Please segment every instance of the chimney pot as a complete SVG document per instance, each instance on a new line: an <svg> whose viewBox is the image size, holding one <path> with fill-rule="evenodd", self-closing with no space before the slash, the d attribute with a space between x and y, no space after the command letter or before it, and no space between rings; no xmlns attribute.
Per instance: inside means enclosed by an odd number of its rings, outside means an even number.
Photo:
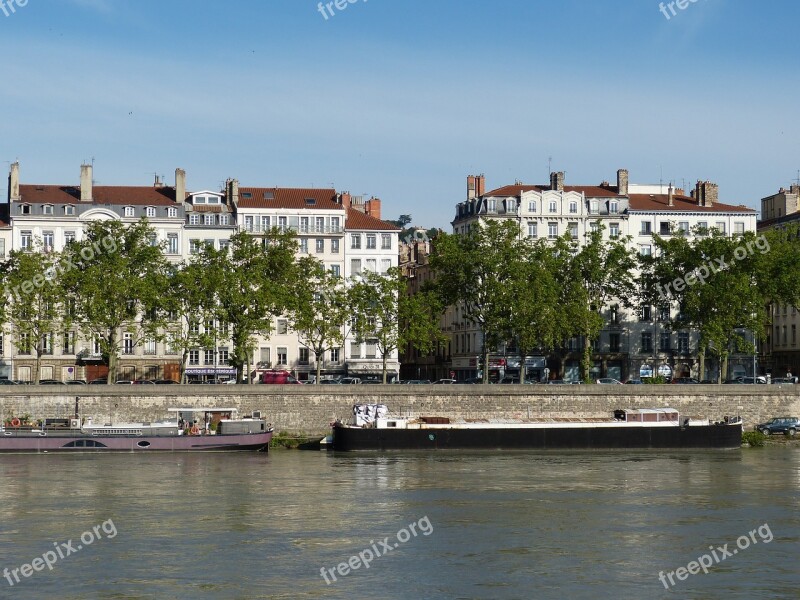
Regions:
<svg viewBox="0 0 800 600"><path fill-rule="evenodd" d="M670 207L674 206L674 189L672 185L671 183L668 189L668 204Z"/></svg>

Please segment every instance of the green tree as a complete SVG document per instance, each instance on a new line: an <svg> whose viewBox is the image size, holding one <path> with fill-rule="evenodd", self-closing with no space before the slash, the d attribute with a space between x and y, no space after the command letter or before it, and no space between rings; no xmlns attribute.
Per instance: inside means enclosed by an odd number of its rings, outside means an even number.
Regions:
<svg viewBox="0 0 800 600"><path fill-rule="evenodd" d="M158 308L167 285L167 263L159 246L153 243L155 233L146 220L142 220L129 226L115 220L93 222L88 225L83 239L70 244L62 255L62 267L66 299L75 307L73 320L87 340L97 340L109 367L108 383L116 381L119 358L123 349L123 333L129 334L134 347L146 339L163 339L162 331L165 322Z"/></svg>
<svg viewBox="0 0 800 600"><path fill-rule="evenodd" d="M325 352L343 346L346 335L346 328L351 318L351 301L344 280L325 269L324 265L311 258L303 258L298 266L304 274L293 287L295 296L289 315L300 342L314 354L316 369L316 385L320 382Z"/></svg>
<svg viewBox="0 0 800 600"><path fill-rule="evenodd" d="M41 358L44 353L53 353L54 338L68 329L68 316L64 311L62 282L58 254L44 252L40 242L32 251L12 251L8 261L2 265L3 276L6 286L6 300L5 321L14 331L21 353L33 354L35 363L32 381L37 383L41 377Z"/></svg>

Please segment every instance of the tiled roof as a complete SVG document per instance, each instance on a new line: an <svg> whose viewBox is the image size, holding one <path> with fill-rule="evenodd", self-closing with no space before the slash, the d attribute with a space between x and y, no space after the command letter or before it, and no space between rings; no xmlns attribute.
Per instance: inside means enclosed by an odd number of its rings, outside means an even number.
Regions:
<svg viewBox="0 0 800 600"><path fill-rule="evenodd" d="M171 206L175 204L175 191L173 187L131 186L93 186L93 205L129 205L152 206ZM79 186L39 185L20 185L21 202L25 203L76 204L81 204Z"/></svg>
<svg viewBox="0 0 800 600"><path fill-rule="evenodd" d="M498 197L518 197L522 193L529 191L543 192L552 189L547 185L516 184L501 187L484 194L485 197L493 196ZM615 186L572 186L564 185L564 191L582 193L587 197L620 197Z"/></svg>
<svg viewBox="0 0 800 600"><path fill-rule="evenodd" d="M352 208L348 208L345 229L352 230L368 230L391 231L398 231L401 229L394 225L361 212Z"/></svg>
<svg viewBox="0 0 800 600"><path fill-rule="evenodd" d="M337 195L335 189L291 188L259 188L239 187L239 208L270 208L293 209L336 209L343 210L342 205L337 202ZM306 202L314 199L313 203Z"/></svg>
<svg viewBox="0 0 800 600"><path fill-rule="evenodd" d="M668 195L664 194L648 195L650 194L631 194L629 197L629 210L634 211L653 211L700 212L717 213L727 212L750 213L755 213L758 211L742 206L735 206L716 202L711 206L700 206L696 200L690 197L677 195L673 197L673 206L669 206L669 200Z"/></svg>

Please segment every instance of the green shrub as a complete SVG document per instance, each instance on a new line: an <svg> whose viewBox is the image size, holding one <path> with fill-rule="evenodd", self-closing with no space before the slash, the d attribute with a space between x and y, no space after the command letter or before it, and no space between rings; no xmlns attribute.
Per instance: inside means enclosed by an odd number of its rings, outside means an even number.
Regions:
<svg viewBox="0 0 800 600"><path fill-rule="evenodd" d="M746 443L751 447L763 447L765 442L766 436L759 431L751 431L747 432L743 432L742 437L742 443Z"/></svg>

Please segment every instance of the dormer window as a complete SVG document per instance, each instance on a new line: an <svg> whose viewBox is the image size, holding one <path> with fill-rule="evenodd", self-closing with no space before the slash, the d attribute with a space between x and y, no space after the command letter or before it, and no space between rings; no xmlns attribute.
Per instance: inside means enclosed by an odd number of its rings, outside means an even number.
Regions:
<svg viewBox="0 0 800 600"><path fill-rule="evenodd" d="M577 202L573 201L572 200L569 204L569 213L572 214L577 214L578 210L578 207Z"/></svg>
<svg viewBox="0 0 800 600"><path fill-rule="evenodd" d="M42 210L43 208L43 214L46 215L53 215L53 205L43 205Z"/></svg>
<svg viewBox="0 0 800 600"><path fill-rule="evenodd" d="M75 207L72 205L68 205L64 207L64 214L70 216L74 215L75 213Z"/></svg>
<svg viewBox="0 0 800 600"><path fill-rule="evenodd" d="M156 209L153 207L146 207L146 216L150 218L155 217L156 215Z"/></svg>
<svg viewBox="0 0 800 600"><path fill-rule="evenodd" d="M193 199L193 204L198 205L202 204L206 204L206 197L204 196L195 196Z"/></svg>
<svg viewBox="0 0 800 600"><path fill-rule="evenodd" d="M31 214L31 209L30 205L26 204L22 204L24 205L20 205L20 214L24 215L28 215Z"/></svg>
<svg viewBox="0 0 800 600"><path fill-rule="evenodd" d="M193 213L189 215L189 225L199 225L200 223L200 215L195 213Z"/></svg>
<svg viewBox="0 0 800 600"><path fill-rule="evenodd" d="M134 208L131 206L126 206L124 209L124 216L127 217L133 217L135 213Z"/></svg>
<svg viewBox="0 0 800 600"><path fill-rule="evenodd" d="M557 211L557 202L555 201L550 201L549 206L549 212L552 213L556 213Z"/></svg>
<svg viewBox="0 0 800 600"><path fill-rule="evenodd" d="M316 199L312 198L306 198L305 200L305 204L308 205L315 205L316 203Z"/></svg>
<svg viewBox="0 0 800 600"><path fill-rule="evenodd" d="M266 200L274 200L274 192L272 191L264 191L263 195L263 199Z"/></svg>
<svg viewBox="0 0 800 600"><path fill-rule="evenodd" d="M248 192L243 192L241 195L243 199L252 199L252 193ZM265 194L266 196L266 193Z"/></svg>
<svg viewBox="0 0 800 600"><path fill-rule="evenodd" d="M613 200L615 201L610 201L609 206L609 213L612 214L618 214L619 210L619 206L617 201Z"/></svg>
<svg viewBox="0 0 800 600"><path fill-rule="evenodd" d="M214 219L215 215L213 214L205 214L204 217L204 224L207 225L214 225Z"/></svg>
<svg viewBox="0 0 800 600"><path fill-rule="evenodd" d="M177 208L171 207L169 207L167 211L168 217L173 218L177 217Z"/></svg>

